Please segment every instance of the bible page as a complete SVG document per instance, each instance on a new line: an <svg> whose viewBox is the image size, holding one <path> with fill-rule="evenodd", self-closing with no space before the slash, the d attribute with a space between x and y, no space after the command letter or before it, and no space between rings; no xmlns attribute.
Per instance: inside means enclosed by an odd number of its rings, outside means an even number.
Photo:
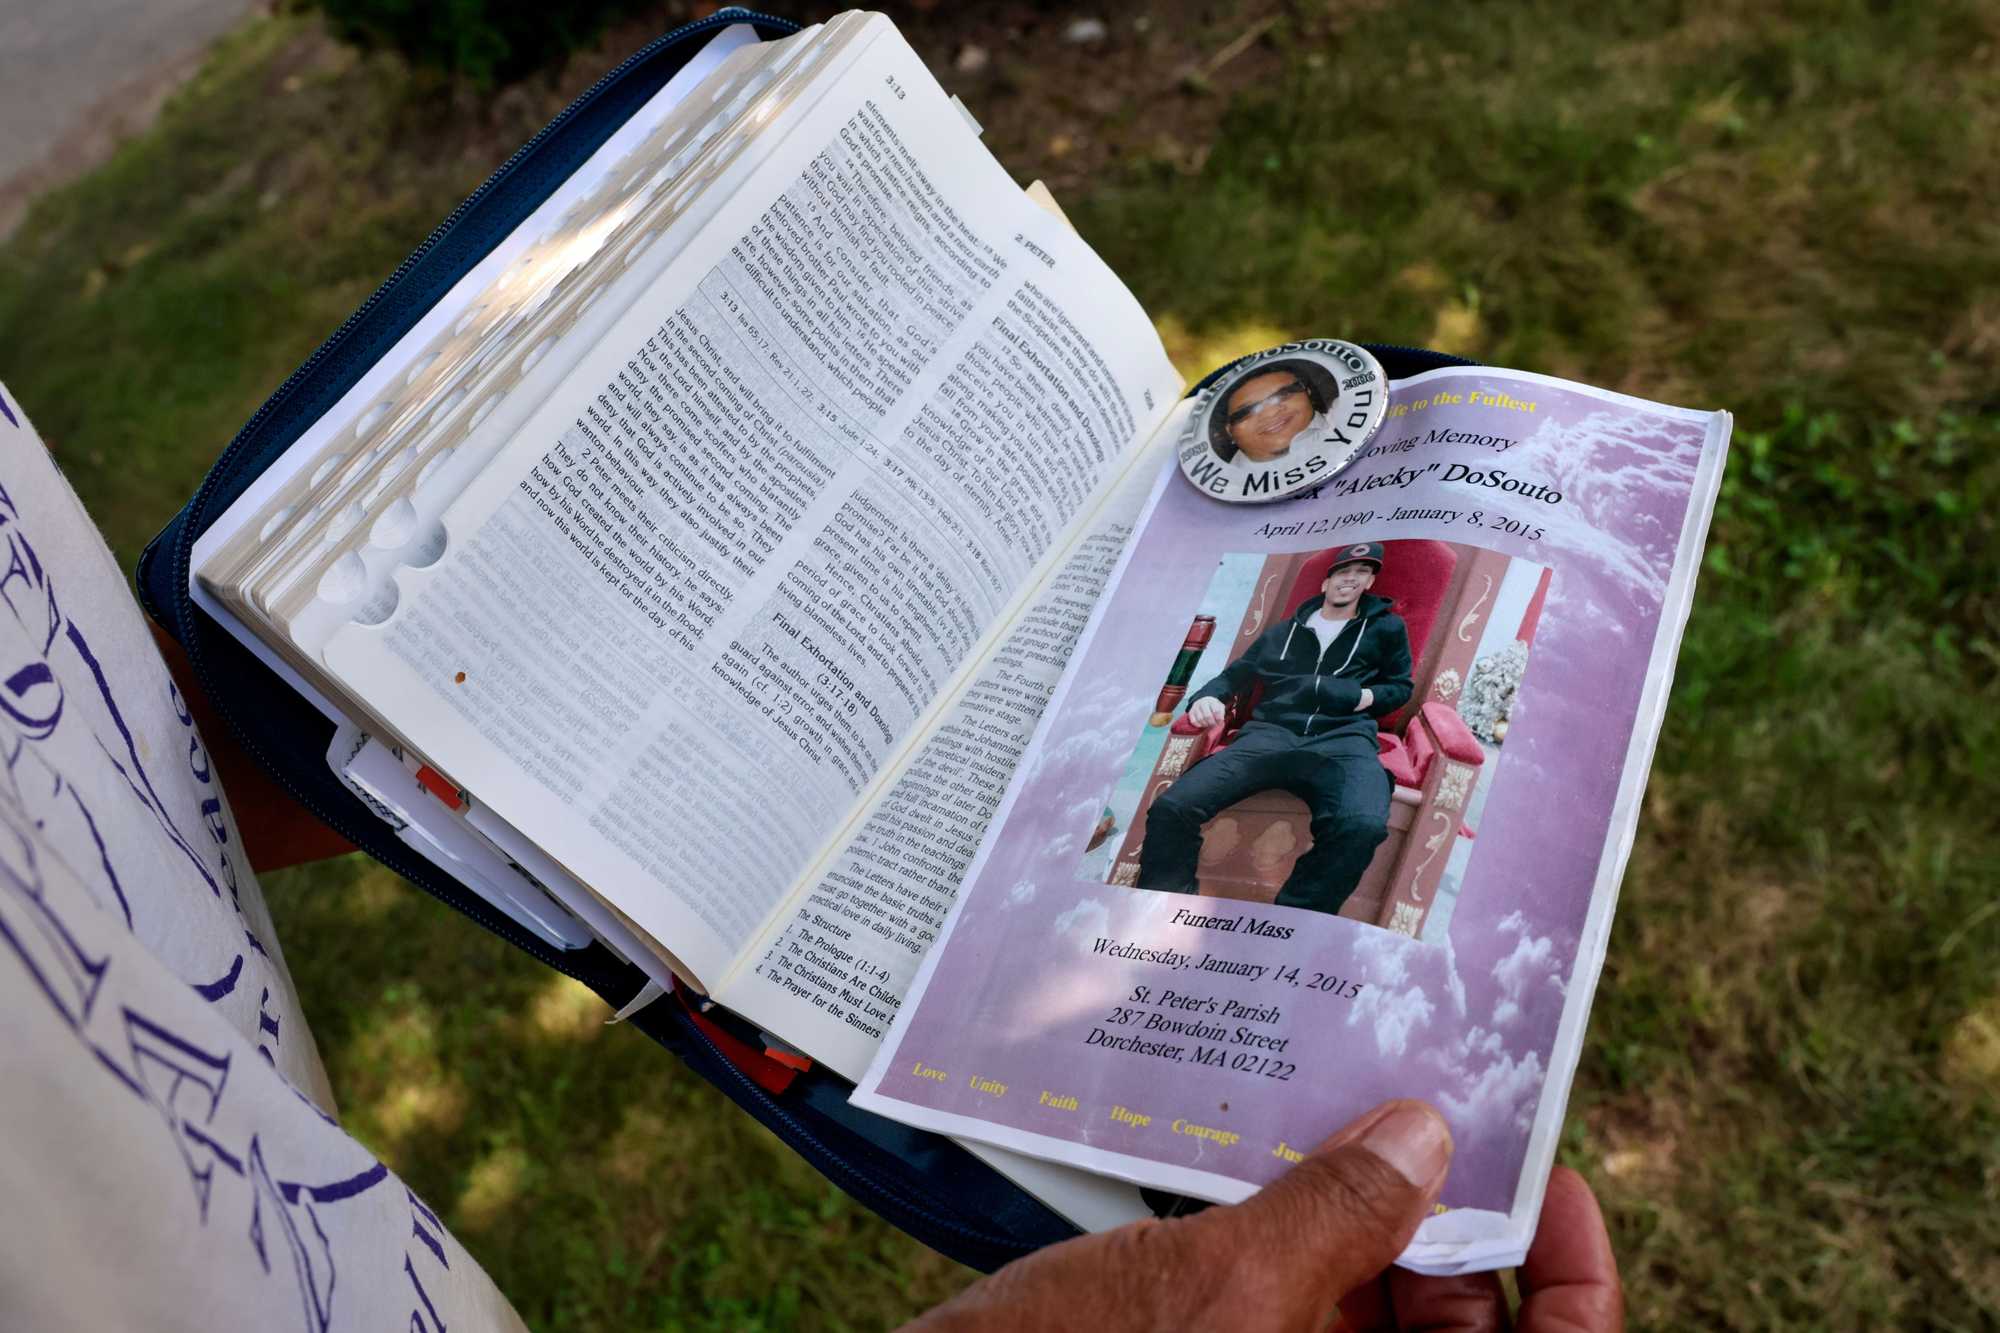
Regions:
<svg viewBox="0 0 2000 1333"><path fill-rule="evenodd" d="M851 1080L859 1080L880 1043L925 952L935 940L1009 780L1162 467L1171 465L1171 453L1154 442L1115 485L1095 517L959 689L845 832L718 991L715 998Z"/></svg>
<svg viewBox="0 0 2000 1333"><path fill-rule="evenodd" d="M398 571L398 609L381 625L346 625L327 645L328 668L431 761L714 984L865 795L877 773L1063 547L1126 456L1163 418L1180 385L1144 313L1086 245L1022 196L887 20L869 18L870 38L804 92L804 127L790 134L444 515L445 552L428 567Z"/></svg>
<svg viewBox="0 0 2000 1333"><path fill-rule="evenodd" d="M559 262L564 246L574 247L575 232L561 224L609 186L620 165L678 110L691 92L730 61L752 59L743 49L759 45L750 25L734 25L716 36L559 188L476 265L319 420L312 425L195 540L190 561L190 597L261 660L337 723L347 716L290 661L239 618L221 583L240 581L246 539L276 530L294 516L282 497L290 489L389 415L413 390L411 383L442 350L441 343L470 333L498 331L569 270ZM502 275L509 275L501 300Z"/></svg>

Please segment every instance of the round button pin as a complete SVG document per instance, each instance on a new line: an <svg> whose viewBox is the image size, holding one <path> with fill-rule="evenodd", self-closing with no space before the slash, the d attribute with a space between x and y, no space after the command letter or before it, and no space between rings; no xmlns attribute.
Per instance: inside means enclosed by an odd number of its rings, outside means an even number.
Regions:
<svg viewBox="0 0 2000 1333"><path fill-rule="evenodd" d="M1198 397L1177 452L1184 477L1206 494L1230 503L1259 503L1284 499L1325 483L1358 458L1385 418L1388 395L1386 374L1377 359L1363 347L1342 340L1314 339L1281 345L1240 361Z"/></svg>

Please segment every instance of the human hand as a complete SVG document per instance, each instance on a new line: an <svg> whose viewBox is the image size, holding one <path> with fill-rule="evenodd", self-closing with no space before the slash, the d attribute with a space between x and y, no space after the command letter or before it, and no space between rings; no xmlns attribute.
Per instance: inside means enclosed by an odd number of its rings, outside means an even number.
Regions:
<svg viewBox="0 0 2000 1333"><path fill-rule="evenodd" d="M1220 701L1210 696L1195 700L1188 708L1186 715L1189 720L1197 726L1205 728L1214 726L1224 721L1226 717L1226 709Z"/></svg>
<svg viewBox="0 0 2000 1333"><path fill-rule="evenodd" d="M1371 708L1374 701L1374 697L1371 688L1363 687L1360 692L1355 711L1364 712Z"/></svg>
<svg viewBox="0 0 2000 1333"><path fill-rule="evenodd" d="M1341 1302L1344 1329L1353 1333L1383 1333L1416 1328L1482 1333L1518 1327L1519 1333L1616 1333L1623 1328L1622 1286L1601 1211L1587 1183L1572 1169L1558 1166L1550 1177L1534 1241L1516 1275L1522 1300L1511 1319L1498 1275L1491 1272L1432 1278L1393 1267L1373 1281L1349 1292Z"/></svg>
<svg viewBox="0 0 2000 1333"><path fill-rule="evenodd" d="M1512 1327L1496 1274L1434 1279L1387 1267L1408 1243L1442 1185L1451 1149L1441 1118L1421 1103L1402 1101L1376 1107L1330 1138L1301 1164L1241 1205L1214 1208L1187 1218L1144 1222L1051 1247L1014 1263L907 1326L905 1333L1025 1333L1042 1328L1112 1333L1156 1329L1321 1329L1338 1299L1345 1327L1359 1333L1418 1327L1482 1332ZM1613 1333L1622 1328L1622 1299L1615 1263L1600 1213L1582 1177L1562 1167L1551 1178L1536 1239L1519 1271L1521 1333Z"/></svg>
<svg viewBox="0 0 2000 1333"><path fill-rule="evenodd" d="M1451 1152L1450 1135L1438 1113L1420 1102L1396 1100L1371 1110L1326 1141L1304 1161L1240 1205L1213 1208L1185 1218L1145 1221L1052 1246L1009 1265L906 1327L906 1333L1080 1329L1103 1333L1161 1329L1321 1329L1342 1295L1378 1277L1407 1244L1442 1187Z"/></svg>

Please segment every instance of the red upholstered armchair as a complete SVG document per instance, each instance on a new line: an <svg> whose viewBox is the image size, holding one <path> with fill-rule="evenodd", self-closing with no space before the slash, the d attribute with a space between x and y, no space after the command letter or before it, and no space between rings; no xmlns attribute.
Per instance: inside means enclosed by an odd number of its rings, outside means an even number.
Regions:
<svg viewBox="0 0 2000 1333"><path fill-rule="evenodd" d="M1386 542L1384 564L1370 591L1392 599L1409 632L1413 664L1411 700L1380 723L1380 760L1395 782L1388 835L1340 914L1415 935L1421 932L1485 752L1455 708L1507 562L1505 556L1428 541ZM1206 825L1197 875L1202 895L1270 902L1310 840L1308 809L1296 796L1276 790L1258 793L1222 811ZM1225 721L1211 728L1194 727L1183 714L1173 726L1114 863L1112 882L1135 885L1147 814L1154 799L1187 769L1230 742L1256 706L1256 691L1229 701ZM1232 661L1262 632L1315 594L1342 546L1325 551L1267 557L1229 654Z"/></svg>

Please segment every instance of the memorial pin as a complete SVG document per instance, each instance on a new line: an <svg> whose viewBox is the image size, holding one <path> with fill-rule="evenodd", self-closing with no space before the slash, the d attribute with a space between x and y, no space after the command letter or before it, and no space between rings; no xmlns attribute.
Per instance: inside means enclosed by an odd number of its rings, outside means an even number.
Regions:
<svg viewBox="0 0 2000 1333"><path fill-rule="evenodd" d="M1262 503L1289 498L1327 482L1358 458L1379 429L1387 413L1388 381L1380 362L1364 348L1342 340L1314 339L1281 345L1239 361L1198 396L1177 449L1182 475L1201 492L1228 503Z"/></svg>

